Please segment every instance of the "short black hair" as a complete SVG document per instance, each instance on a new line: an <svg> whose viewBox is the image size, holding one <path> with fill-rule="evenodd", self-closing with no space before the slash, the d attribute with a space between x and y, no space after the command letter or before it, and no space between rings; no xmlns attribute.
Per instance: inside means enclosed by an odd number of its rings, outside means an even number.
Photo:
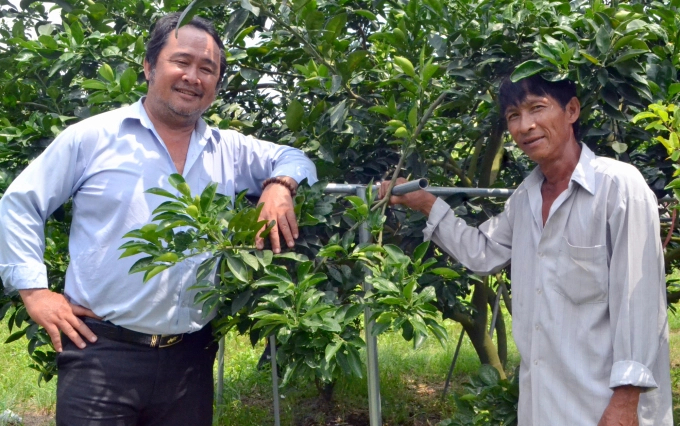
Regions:
<svg viewBox="0 0 680 426"><path fill-rule="evenodd" d="M175 12L164 16L157 20L152 30L149 41L147 42L145 58L151 66L152 70L156 67L158 57L161 51L166 44L169 34L174 31L180 19L181 13ZM214 39L220 50L220 64L218 84L221 82L226 70L227 65L224 44L211 22L195 15L186 25L194 27L207 33Z"/></svg>
<svg viewBox="0 0 680 426"><path fill-rule="evenodd" d="M500 113L504 117L506 109L510 106L517 106L525 100L528 95L543 96L549 96L556 100L562 108L564 110L571 99L577 96L576 84L572 81L567 79L553 82L546 80L539 73L516 82L512 82L510 78L506 77L500 85L499 94ZM575 140L580 141L580 124L578 119L572 124Z"/></svg>

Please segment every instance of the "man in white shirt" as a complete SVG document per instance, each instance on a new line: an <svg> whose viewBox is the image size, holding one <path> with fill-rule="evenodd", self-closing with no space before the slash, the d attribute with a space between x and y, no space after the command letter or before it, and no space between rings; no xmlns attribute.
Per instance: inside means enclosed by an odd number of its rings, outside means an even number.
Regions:
<svg viewBox="0 0 680 426"><path fill-rule="evenodd" d="M221 39L209 22L195 17L175 35L179 13L160 18L151 34L143 67L149 84L147 97L130 106L95 116L67 128L10 186L0 201L0 275L6 290L19 292L30 316L47 330L58 353L57 425L212 425L213 364L217 348L208 325L213 316L203 314L201 306L194 303L197 260L189 259L142 283L142 275L127 273L139 256L119 259L123 235L149 222L154 209L165 199L144 191L155 186L177 193L167 180L172 173L180 173L196 193L212 182L218 183L218 192L230 196L247 188L265 204L260 218L277 222L271 233L272 250L280 252L280 235L290 248L298 234L292 198L300 180L316 181L315 165L299 150L247 137L236 132L209 128L200 117L213 101L227 65ZM43 259L45 221L54 210L72 197L73 211L69 249L71 262L67 270L64 295L49 291ZM264 248L262 238L258 238L257 247Z"/></svg>
<svg viewBox="0 0 680 426"><path fill-rule="evenodd" d="M500 107L510 133L519 148L538 166L521 184L506 203L505 211L475 229L456 217L445 202L424 191L392 197L390 203L406 205L429 216L424 239L431 239L470 270L480 274L493 273L512 262L513 316L513 334L521 357L518 423L523 426L606 426L621 425L672 426L672 419L665 278L656 199L639 172L631 165L595 155L588 147L578 142L578 122L580 107L574 84L568 81L551 83L537 75L514 83L505 80L500 89ZM379 196L384 197L387 185L383 183Z"/></svg>

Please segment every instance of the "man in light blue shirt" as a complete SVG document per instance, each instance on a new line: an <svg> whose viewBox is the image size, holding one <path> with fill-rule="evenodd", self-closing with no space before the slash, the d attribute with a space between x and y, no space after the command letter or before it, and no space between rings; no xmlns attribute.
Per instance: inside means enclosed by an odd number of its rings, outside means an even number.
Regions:
<svg viewBox="0 0 680 426"><path fill-rule="evenodd" d="M151 35L143 67L149 83L148 95L133 105L87 119L66 129L11 185L0 201L0 276L6 289L19 292L31 317L48 331L58 355L59 374L56 424L150 424L212 424L212 366L215 350L208 324L212 316L203 317L201 306L194 304L197 261L189 259L142 283L141 274L127 274L137 255L119 260L122 235L149 222L153 211L164 199L144 191L155 186L175 192L168 182L168 175L180 172L193 190L198 192L211 182L218 182L218 192L229 196L246 189L263 201L262 219L277 220L270 237L274 252L280 251L279 233L290 248L298 234L292 196L301 180L316 181L315 166L299 150L208 127L199 116L212 104L226 67L223 44L210 23L197 17L173 35L179 16L175 13L160 19ZM48 290L43 254L45 244L44 225L50 214L72 196L73 212L69 249L71 261L67 271L64 296ZM256 244L263 249L261 237Z"/></svg>

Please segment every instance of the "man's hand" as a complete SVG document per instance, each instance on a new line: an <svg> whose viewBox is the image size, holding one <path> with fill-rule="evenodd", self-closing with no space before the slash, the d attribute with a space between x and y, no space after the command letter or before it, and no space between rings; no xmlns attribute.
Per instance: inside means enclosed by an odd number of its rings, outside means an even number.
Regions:
<svg viewBox="0 0 680 426"><path fill-rule="evenodd" d="M641 388L627 385L614 388L614 392L610 400L609 404L606 408L597 426L639 426L637 411Z"/></svg>
<svg viewBox="0 0 680 426"><path fill-rule="evenodd" d="M390 205L401 204L411 209L419 211L428 216L433 205L436 200L436 197L428 192L423 190L420 190L399 196L392 195L390 199ZM378 195L380 200L384 198L391 181L380 182ZM402 178L398 178L396 182L395 186L406 183L406 179Z"/></svg>
<svg viewBox="0 0 680 426"><path fill-rule="evenodd" d="M281 249L279 232L282 235L288 247L294 247L294 239L298 239L299 233L291 193L289 189L283 185L276 183L272 183L265 188L260 198L258 203L265 203L258 220L277 221L269 234L273 252L280 253ZM264 228L258 234L256 238L256 247L260 250L264 248L264 241L260 236ZM295 188L297 188L297 182L293 179L289 177L282 177L287 181Z"/></svg>
<svg viewBox="0 0 680 426"><path fill-rule="evenodd" d="M32 289L18 291L31 318L46 330L52 341L54 347L57 352L61 352L63 348L60 335L60 330L75 344L82 350L86 345L81 335L91 342L96 342L97 338L93 333L78 316L85 316L100 319L90 310L80 306L69 303L64 296L46 289Z"/></svg>

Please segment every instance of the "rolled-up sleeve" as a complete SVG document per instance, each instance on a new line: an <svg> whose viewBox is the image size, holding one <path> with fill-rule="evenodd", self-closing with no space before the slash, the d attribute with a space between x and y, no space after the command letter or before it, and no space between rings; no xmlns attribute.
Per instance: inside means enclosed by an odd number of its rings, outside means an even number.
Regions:
<svg viewBox="0 0 680 426"><path fill-rule="evenodd" d="M653 389L659 385L653 374L660 346L667 343L666 293L663 254L661 243L656 199L649 189L645 187L630 195L618 191L614 200L609 202L614 208L608 224L611 232L611 253L609 275L609 305L613 342L613 361L609 387L629 385Z"/></svg>
<svg viewBox="0 0 680 426"><path fill-rule="evenodd" d="M455 216L455 215L446 202L439 198L435 202L428 217L427 225L423 232L425 241L432 240L441 248L473 272L484 275L493 273L509 263L511 258L512 228L509 221L507 212L509 208L507 203L505 211L482 224L479 228L468 226L465 221Z"/></svg>
<svg viewBox="0 0 680 426"><path fill-rule="evenodd" d="M6 294L18 290L48 287L46 268L43 261L45 242L44 229L47 218L72 195L78 152L73 132L67 129L54 140L42 154L33 161L11 184L0 200L0 274Z"/></svg>
<svg viewBox="0 0 680 426"><path fill-rule="evenodd" d="M237 143L234 159L235 177L235 189L237 193L247 188L249 194L258 195L261 191L261 185L265 179L278 176L287 176L294 179L299 183L306 178L310 185L317 181L316 168L313 162L301 151L294 148L260 140L234 132L230 132L227 137L235 139Z"/></svg>

